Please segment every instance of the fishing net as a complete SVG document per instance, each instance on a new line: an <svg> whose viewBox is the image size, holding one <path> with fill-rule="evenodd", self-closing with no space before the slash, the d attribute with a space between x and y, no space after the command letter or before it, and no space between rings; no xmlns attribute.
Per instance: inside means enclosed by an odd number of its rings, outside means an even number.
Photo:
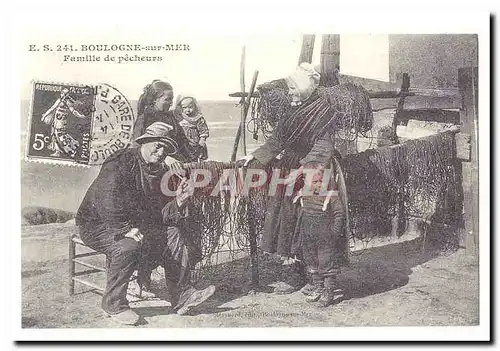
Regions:
<svg viewBox="0 0 500 351"><path fill-rule="evenodd" d="M252 110L252 116L249 122L250 130L254 135L254 139L259 132L265 138L269 137L273 130L280 122L286 125L285 131L289 133L289 144L297 143L297 138L314 138L317 136L310 134L314 131L324 131L328 129L335 135L336 143L340 144L357 140L358 135L366 137L366 133L373 127L373 114L368 93L363 87L350 83L340 84L329 87L319 87L310 99L301 106L292 108L287 86L284 80L275 80L261 85L257 88L259 92L259 98L254 101L258 107Z"/></svg>
<svg viewBox="0 0 500 351"><path fill-rule="evenodd" d="M224 174L228 176L235 171L234 164L214 161L202 161L185 164L184 167L188 176L197 182L202 182L205 177L208 177L208 182L204 187L195 187L195 192L192 198L193 210L191 220L200 225L202 238L201 242L202 254L204 258L210 257L214 251L225 243L225 239L231 237L230 227L232 211L232 196L231 191L223 189L221 192L221 181L225 184L230 184L230 178L223 179Z"/></svg>
<svg viewBox="0 0 500 351"><path fill-rule="evenodd" d="M271 127L275 127L278 121L289 115L292 108L291 104L292 100L288 93L288 87L284 79L281 79L262 84L257 88L260 94L260 96L257 119L262 123L268 122Z"/></svg>
<svg viewBox="0 0 500 351"><path fill-rule="evenodd" d="M201 161L184 164L183 167L194 181L202 182L204 177L209 177L209 183L201 187L196 187L192 198L193 208L190 220L198 224L201 229L201 238L202 260L197 267L196 280L212 275L216 266L229 262L248 255L251 230L250 226L255 225L253 229L256 234L262 232L266 207L267 196L266 187L253 188L245 194L242 189L245 172L233 162Z"/></svg>
<svg viewBox="0 0 500 351"><path fill-rule="evenodd" d="M398 233L403 234L410 219L418 219L428 223L440 223L444 225L457 226L459 221L460 195L455 165L454 148L454 134L449 132L418 139L410 140L402 144L384 147L348 156L342 161L346 179L346 185L349 198L349 213L351 221L351 229L354 240L367 240L375 236L388 236L391 232L391 222L396 215L399 221Z"/></svg>
<svg viewBox="0 0 500 351"><path fill-rule="evenodd" d="M404 233L410 219L416 218L457 227L460 217L460 191L457 186L460 182L456 173L454 151L454 135L447 132L399 144L348 155L340 161L344 171L350 221L351 241L361 241L366 243L374 237L391 235L395 217L398 222L398 235ZM301 106L292 107L285 80L276 80L259 86L259 98L254 99L251 106L252 116L248 126L253 125L253 133L268 136L274 131L279 134L284 146L291 149L311 144L326 131L334 134L336 142L357 140L358 135L364 136L373 126L373 114L367 91L361 87L350 83L318 88L313 97ZM201 225L202 233L201 243L204 260L197 266L198 277L211 277L218 265L232 261L249 254L250 233L254 232L258 238L262 235L267 204L269 199L266 185L254 188L246 195L241 192L244 175L241 170L236 170L235 163L204 161L183 166L192 174L196 168L207 170L211 178L209 184L196 190L193 200L194 204L193 220ZM222 179L228 171L234 172L235 184L230 184L234 191L222 190L215 197L213 191L227 180ZM230 266L224 265L227 274L231 275ZM271 173L269 168L265 172Z"/></svg>
<svg viewBox="0 0 500 351"><path fill-rule="evenodd" d="M308 101L297 107L292 107L286 82L282 79L265 83L258 87L260 97L253 100L251 107L252 117L248 125L253 124L254 137L259 132L267 138L275 129L283 141L285 149L302 148L313 143L327 130L341 138L351 138L359 133L364 133L372 127L373 115L367 91L353 84L344 84L326 88L320 87ZM235 168L232 163L204 162L191 164L186 168L200 168L210 170L212 182L194 196L194 220L202 225L202 248L204 259L201 265L205 272L223 256L223 260L235 258L237 252L248 252L250 233L255 232L259 237L263 230L268 196L266 186L251 190L246 196L238 192L233 196L226 193L216 197L208 196L220 179L224 170Z"/></svg>
<svg viewBox="0 0 500 351"><path fill-rule="evenodd" d="M404 233L410 219L420 219L427 223L439 223L456 228L459 224L461 209L459 174L456 173L454 151L454 136L451 131L427 137L408 141L398 145L383 147L376 150L369 150L342 158L341 163L344 172L350 222L351 243L359 241L365 244L375 237L388 237L391 233L394 217L398 219L398 235ZM224 274L232 275L232 265L224 265L249 255L250 232L254 232L257 238L262 235L267 205L269 199L267 184L252 189L246 194L241 191L245 174L232 163L225 163L212 161L202 161L184 166L192 175L195 169L204 169L209 171L211 178L210 183L204 187L196 190L193 199L195 210L192 215L193 220L201 224L203 260L197 267L198 278L209 278L215 274L218 267L224 267ZM234 191L222 190L215 197L213 192L222 184L229 184L223 174L229 171L234 172L234 183L230 186ZM457 237L446 238L448 245L458 245ZM270 174L270 170L264 168L262 171Z"/></svg>
<svg viewBox="0 0 500 351"><path fill-rule="evenodd" d="M247 124L248 131L252 133L255 140L258 140L258 135L261 134L265 139L270 136L273 130L277 125L279 121L290 115L292 110L291 99L288 93L288 87L284 79L280 79L264 83L257 87L259 93L258 97L252 99L251 112L251 117Z"/></svg>
<svg viewBox="0 0 500 351"><path fill-rule="evenodd" d="M373 114L368 93L363 87L351 83L347 83L325 88L321 87L317 89L320 96L324 96L330 104L330 109L334 111L337 115L334 126L337 131L343 131L348 134L356 135L359 133L364 135L373 127Z"/></svg>

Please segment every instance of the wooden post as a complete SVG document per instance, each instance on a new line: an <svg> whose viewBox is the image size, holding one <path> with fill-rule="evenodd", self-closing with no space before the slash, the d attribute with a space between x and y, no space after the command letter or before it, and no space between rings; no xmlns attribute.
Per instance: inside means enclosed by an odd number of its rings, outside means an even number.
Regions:
<svg viewBox="0 0 500 351"><path fill-rule="evenodd" d="M72 235L70 235L69 238L69 283L68 281L69 287L69 295L74 295L75 287L74 277L75 275L75 263L74 261L76 253L76 246L74 242L73 241Z"/></svg>
<svg viewBox="0 0 500 351"><path fill-rule="evenodd" d="M405 99L408 93L409 93L410 81L410 77L408 73L403 73L401 87L399 95L400 95L393 121L393 132L396 133L396 129L398 124L400 123L402 118L403 118L402 114L404 107ZM405 124L407 124L407 119Z"/></svg>
<svg viewBox="0 0 500 351"><path fill-rule="evenodd" d="M320 85L327 87L333 86L339 84L338 77L336 73L340 68L340 35L326 34L322 36L322 44L320 58L320 72L321 74ZM340 154L343 158L347 155L357 153L357 139L351 140L336 138L334 147ZM312 58L312 52L313 48L311 48L311 60Z"/></svg>
<svg viewBox="0 0 500 351"><path fill-rule="evenodd" d="M244 93L245 91L245 71L246 51L245 46L243 46L242 49L240 68L240 91ZM241 135L242 149L245 156L247 155L246 144L246 129L244 125L242 126ZM244 124L246 119L245 102L246 101L245 97L242 97L241 102L242 102L241 115L241 124Z"/></svg>
<svg viewBox="0 0 500 351"><path fill-rule="evenodd" d="M249 242L250 246L251 268L251 279L252 289L257 292L259 285L258 262L257 239L257 232L255 226L255 209L253 203L249 201L247 211L247 215L249 227Z"/></svg>
<svg viewBox="0 0 500 351"><path fill-rule="evenodd" d="M253 95L255 88L259 72L255 70L249 93L242 108L243 112L242 111L242 116L238 130L236 135L232 153L231 160L233 163L236 159L238 146L240 139L242 133L245 133L245 126L246 116L250 107L251 99ZM245 154L246 156L246 149Z"/></svg>
<svg viewBox="0 0 500 351"><path fill-rule="evenodd" d="M303 39L302 46L298 62L298 64L305 62L311 63L312 61L314 46L315 39L315 35L311 35L303 35Z"/></svg>
<svg viewBox="0 0 500 351"><path fill-rule="evenodd" d="M405 232L411 226L412 230L415 226L414 223L406 223L405 216L404 217L405 200L401 192L398 197L396 211L391 223L392 227L391 232L391 236L395 239ZM406 95L409 91L410 83L410 78L408 73L404 73L402 78L402 82L400 92L400 97L398 101L397 107L394 115L392 127L392 131L393 135L397 136L397 125L401 119L401 115L404 108L405 99ZM424 247L425 242L425 238L424 236L422 247Z"/></svg>
<svg viewBox="0 0 500 351"><path fill-rule="evenodd" d="M340 68L340 35L326 34L322 36L322 45L320 57L321 77L320 85L327 87L336 85L339 83L337 78L336 73Z"/></svg>
<svg viewBox="0 0 500 351"><path fill-rule="evenodd" d="M461 241L465 243L467 255L473 257L478 258L479 250L479 206L478 179L478 156L477 137L478 115L478 67L459 68L458 75L459 88L462 100L462 107L460 112L461 126L461 132L469 134L471 147L470 158L470 162L462 162L462 175L463 197L464 201L463 210L464 227L461 233Z"/></svg>

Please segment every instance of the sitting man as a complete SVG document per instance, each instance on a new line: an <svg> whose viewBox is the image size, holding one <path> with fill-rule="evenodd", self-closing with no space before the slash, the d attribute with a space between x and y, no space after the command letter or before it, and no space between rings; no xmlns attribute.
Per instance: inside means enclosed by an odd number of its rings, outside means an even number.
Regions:
<svg viewBox="0 0 500 351"><path fill-rule="evenodd" d="M107 281L102 301L102 308L107 314L123 324L134 325L139 321L139 316L130 309L127 297L127 290L131 276L138 267L138 263L142 256L155 257L156 264L164 267L172 306L180 314L184 314L192 307L198 305L208 299L214 292L215 288L211 286L203 290L197 290L191 286L189 272L201 258L200 250L194 243L200 241L188 238L201 234L187 231L190 222L188 207L193 191L193 184L183 178L174 199L169 199L162 194L160 184L162 177L168 169L164 162L166 156L174 154L177 150L177 144L171 135L172 127L164 122L155 122L146 129L144 134L136 139L139 147L126 149L112 156L103 164L99 174L88 190L77 213L76 223L79 227L82 241L91 248L106 255L107 259L106 271ZM151 274L151 259L147 259L146 273Z"/></svg>

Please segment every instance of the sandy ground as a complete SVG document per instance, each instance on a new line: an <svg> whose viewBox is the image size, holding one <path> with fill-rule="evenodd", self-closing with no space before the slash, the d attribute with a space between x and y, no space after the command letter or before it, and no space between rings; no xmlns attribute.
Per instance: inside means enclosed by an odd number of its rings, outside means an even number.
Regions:
<svg viewBox="0 0 500 351"><path fill-rule="evenodd" d="M168 302L162 300L138 301L131 304L143 318L140 327L251 327L376 326L422 326L477 325L479 321L478 266L465 256L464 250L459 250L451 254L444 254L428 246L422 253L420 239L411 241L391 244L354 253L349 267L345 268L340 277L340 283L349 298L336 305L321 309L307 303L300 292L284 296L271 293L250 291L250 275L249 260L244 258L218 268L199 283L205 285L208 279L218 287L216 293L211 299L187 316L179 316L171 312ZM112 319L106 318L100 309L100 296L77 284L77 294L73 296L68 295L68 236L76 229L70 223L23 227L22 242L22 326L26 328L91 328L120 327ZM268 256L262 256L260 264L260 281L263 291L268 290L268 286L288 273L282 270L276 261ZM105 277L96 275L96 281L102 284Z"/></svg>

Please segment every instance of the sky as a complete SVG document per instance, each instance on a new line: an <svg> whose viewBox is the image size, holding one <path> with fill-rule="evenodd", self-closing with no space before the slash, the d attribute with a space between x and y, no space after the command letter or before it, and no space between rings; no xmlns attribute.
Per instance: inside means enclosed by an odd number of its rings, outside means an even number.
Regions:
<svg viewBox="0 0 500 351"><path fill-rule="evenodd" d="M84 31L71 27L61 30L50 26L44 27L23 34L19 47L22 71L21 96L27 99L31 95L31 80L51 82L90 84L107 83L113 85L131 100L138 99L144 86L154 79L166 80L173 85L175 94L192 94L201 100L232 100L227 94L240 90L240 65L243 45L245 48L245 81L247 92L250 86L254 72L258 70L257 84L284 77L295 69L301 49L302 32L291 30L284 32L244 32L204 33L201 29L194 32L166 32L157 28L145 31L139 31L135 28L110 28L105 34L100 31ZM341 35L341 72L381 80L387 80L389 75L388 58L388 35ZM144 45L189 44L190 51L152 52L108 52L116 57L121 55L162 56L162 62L121 63L97 62L63 62L64 55L72 54L76 56L95 55L105 56L107 52L81 52L81 46L92 44L140 44ZM35 45L40 48L47 44L56 49L58 45L73 45L79 52L29 52L30 45ZM317 33L312 64L320 64L321 33ZM360 51L365 53L368 47L371 55L359 55Z"/></svg>
<svg viewBox="0 0 500 351"><path fill-rule="evenodd" d="M307 7L293 11L267 12L253 12L254 8L250 5L244 16L240 13L191 11L187 12L143 12L140 7L125 12L107 8L98 12L87 12L83 6L78 17L75 13L51 12L38 13L27 11L13 22L19 27L14 29L16 35L14 60L19 69L19 86L21 99L30 99L32 80L68 83L91 84L107 83L116 87L131 100L137 100L144 87L154 79L165 79L173 85L176 94L193 94L201 100L231 100L227 94L240 90L240 65L242 46L246 46L246 89L248 89L255 69L259 71L257 84L274 79L281 78L295 69L299 56L303 34L316 34L316 40L313 64L319 64L319 56L321 34L340 33L340 63L341 73L385 81L389 79L389 46L387 34L408 33L477 33L477 28L469 13L457 13L444 19L439 13L425 13L425 24L420 16L398 16L392 13L373 13L369 11L332 15L331 11L307 11L312 9ZM160 45L177 43L190 45L191 51L167 52L163 54L163 61L158 63L129 63L125 64L97 63L62 63L63 53L51 52L28 52L29 45L48 45L66 44L78 47L82 44L127 44ZM140 55L157 55L145 52Z"/></svg>

